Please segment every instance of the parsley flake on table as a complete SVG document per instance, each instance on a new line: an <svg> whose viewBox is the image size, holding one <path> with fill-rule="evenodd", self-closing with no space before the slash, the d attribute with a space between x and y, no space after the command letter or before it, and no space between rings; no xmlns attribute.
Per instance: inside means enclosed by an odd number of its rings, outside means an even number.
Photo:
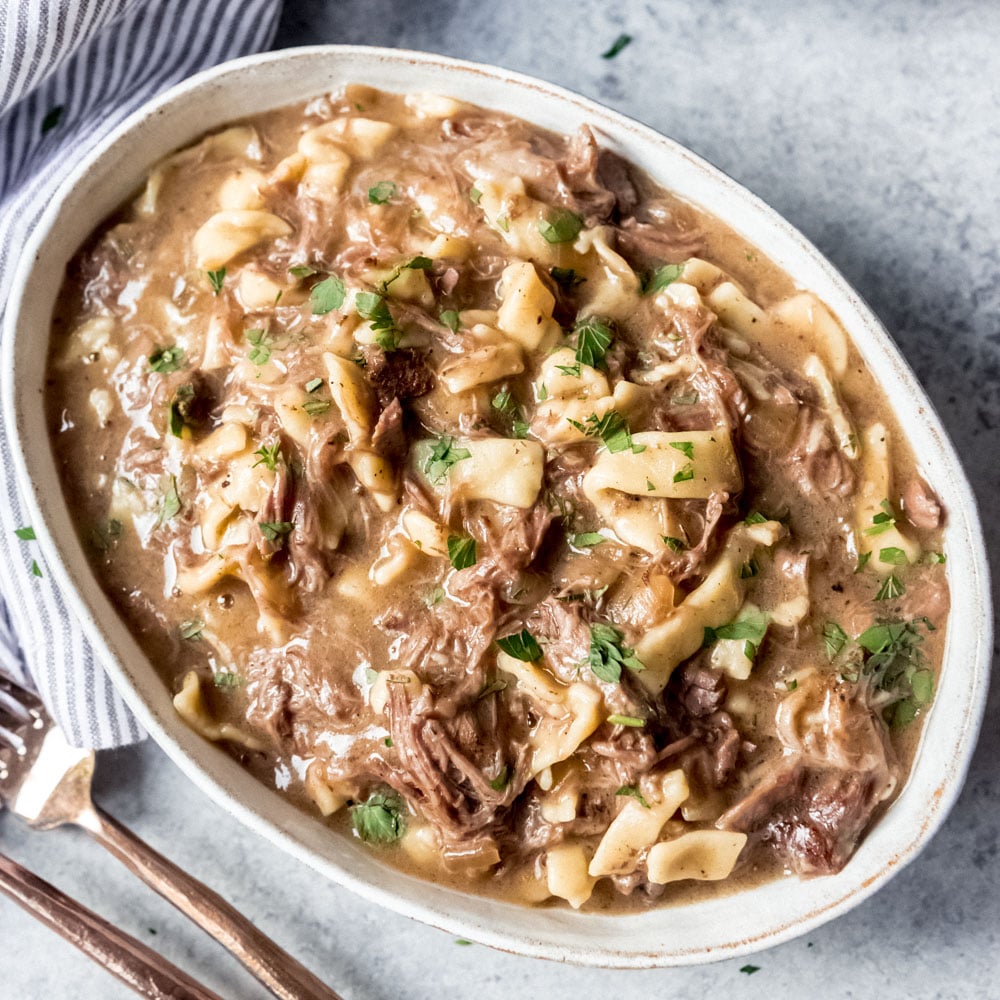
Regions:
<svg viewBox="0 0 1000 1000"><path fill-rule="evenodd" d="M632 36L625 33L620 33L608 49L602 53L601 59L609 60L618 56L633 40Z"/></svg>

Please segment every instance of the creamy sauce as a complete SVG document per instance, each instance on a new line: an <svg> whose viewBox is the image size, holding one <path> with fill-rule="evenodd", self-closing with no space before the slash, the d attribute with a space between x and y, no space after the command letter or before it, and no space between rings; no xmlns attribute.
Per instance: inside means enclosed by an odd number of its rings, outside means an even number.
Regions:
<svg viewBox="0 0 1000 1000"><path fill-rule="evenodd" d="M737 234L598 149L447 98L403 97L356 88L242 122L171 157L74 258L54 317L48 394L51 433L67 496L102 583L173 690L184 717L266 781L402 868L467 889L528 902L620 909L732 891L790 870L803 876L837 870L906 778L942 651L949 592L939 554L941 513L882 394L832 315ZM621 832L658 811L665 816L653 833ZM872 628L893 628L890 663Z"/></svg>

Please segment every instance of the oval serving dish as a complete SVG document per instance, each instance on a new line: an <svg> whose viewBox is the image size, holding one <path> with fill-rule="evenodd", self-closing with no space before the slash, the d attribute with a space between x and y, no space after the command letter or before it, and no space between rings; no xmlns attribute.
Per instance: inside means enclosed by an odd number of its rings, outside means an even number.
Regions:
<svg viewBox="0 0 1000 1000"><path fill-rule="evenodd" d="M881 324L830 263L791 226L741 186L681 146L633 120L553 85L504 70L416 52L345 46L325 46L270 53L230 62L185 81L128 118L78 167L52 200L23 257L8 309L3 368L4 416L15 440L16 470L48 565L84 625L112 678L146 729L193 781L245 824L318 871L383 906L478 942L516 953L596 966L627 968L686 965L743 955L802 934L860 903L919 853L947 814L960 790L986 701L992 623L984 543L973 496L953 447L924 392ZM350 81L394 91L434 91L516 115L565 134L589 123L603 144L630 160L671 191L716 215L785 270L796 284L817 294L839 318L886 394L918 457L922 474L936 485L948 513L945 541L949 581L961 581L961 598L951 610L940 684L909 779L901 793L840 874L806 881L790 878L701 902L614 916L506 904L426 882L384 865L363 844L334 833L242 769L229 755L191 731L173 710L170 693L95 580L66 506L48 441L44 400L46 337L66 264L89 234L136 189L157 160L231 121L339 88Z"/></svg>

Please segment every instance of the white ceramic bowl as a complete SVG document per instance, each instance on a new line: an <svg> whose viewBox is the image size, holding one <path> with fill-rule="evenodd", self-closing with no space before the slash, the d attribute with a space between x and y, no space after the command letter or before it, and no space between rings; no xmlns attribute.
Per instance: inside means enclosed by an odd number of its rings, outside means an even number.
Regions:
<svg viewBox="0 0 1000 1000"><path fill-rule="evenodd" d="M152 737L203 790L252 829L330 878L383 905L472 940L521 954L610 967L685 965L742 955L803 933L859 904L918 854L942 821L960 790L985 703L992 625L984 545L974 499L953 447L922 389L879 321L819 252L768 207L718 170L653 130L558 87L511 72L421 53L358 47L328 46L285 51L241 59L200 74L164 94L125 121L76 171L53 199L23 259L8 309L3 363L5 419L17 438L17 470L47 564L68 596L116 684ZM954 596L941 681L912 773L901 794L840 875L808 881L785 880L712 901L624 916L603 916L560 909L524 909L423 882L380 864L378 855L300 811L245 772L233 759L189 730L172 710L169 692L100 589L76 536L47 439L42 389L50 318L65 266L85 238L140 185L147 170L167 154L229 121L298 101L354 81L394 91L437 91L520 116L547 128L569 133L585 122L595 127L603 141L684 198L713 212L784 268L800 286L816 292L842 320L907 429L924 473L947 507L947 569Z"/></svg>

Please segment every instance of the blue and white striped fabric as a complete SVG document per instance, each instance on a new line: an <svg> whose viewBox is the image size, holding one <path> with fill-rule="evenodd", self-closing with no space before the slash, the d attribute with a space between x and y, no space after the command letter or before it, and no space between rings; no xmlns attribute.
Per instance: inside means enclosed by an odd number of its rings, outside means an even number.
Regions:
<svg viewBox="0 0 1000 1000"><path fill-rule="evenodd" d="M127 115L159 92L198 71L224 60L268 47L276 29L281 0L0 0L0 305L7 300L12 274L30 233L54 189L82 157ZM33 543L18 537L17 529L26 527L24 509L12 476L10 445L5 428L0 427L0 669L23 677L25 669L54 716L75 744L96 747L118 746L144 738L142 731L111 685L83 633L54 586Z"/></svg>

